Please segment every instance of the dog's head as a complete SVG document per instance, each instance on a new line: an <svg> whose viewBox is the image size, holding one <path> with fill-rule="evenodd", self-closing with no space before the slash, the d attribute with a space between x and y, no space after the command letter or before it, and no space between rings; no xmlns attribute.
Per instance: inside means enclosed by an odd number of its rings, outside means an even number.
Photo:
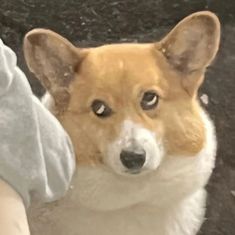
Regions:
<svg viewBox="0 0 235 235"><path fill-rule="evenodd" d="M64 38L49 30L39 29L33 30L26 35L24 42L24 51L26 60L30 69L40 80L53 99L50 109L54 112L71 137L76 151L78 164L93 165L102 164L108 168L120 174L128 175L151 171L157 168L164 157L168 155L189 157L195 155L203 148L205 140L205 131L200 112L200 106L197 100L197 92L204 78L205 69L212 61L218 49L220 34L220 25L216 16L209 12L199 12L189 16L182 21L164 38L160 42L141 44L115 44L83 49L77 48Z"/></svg>

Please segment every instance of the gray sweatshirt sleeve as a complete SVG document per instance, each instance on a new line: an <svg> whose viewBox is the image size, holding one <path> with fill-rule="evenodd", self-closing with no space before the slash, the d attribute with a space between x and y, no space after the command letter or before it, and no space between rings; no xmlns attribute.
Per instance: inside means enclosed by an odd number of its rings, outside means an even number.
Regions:
<svg viewBox="0 0 235 235"><path fill-rule="evenodd" d="M24 74L16 65L16 56L12 50L4 45L0 39L0 177L11 185L22 197L27 207L32 198L42 202L48 202L56 200L63 196L67 191L75 169L75 161L73 149L70 139L65 131L53 115L43 107L39 100L33 95L27 80Z"/></svg>

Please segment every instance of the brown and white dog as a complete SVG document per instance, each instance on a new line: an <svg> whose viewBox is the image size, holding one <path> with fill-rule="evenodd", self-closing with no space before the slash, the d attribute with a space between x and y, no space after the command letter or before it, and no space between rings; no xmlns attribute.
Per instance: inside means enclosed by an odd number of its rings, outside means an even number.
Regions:
<svg viewBox="0 0 235 235"><path fill-rule="evenodd" d="M200 105L197 96L198 90L203 81L205 71L214 58L218 49L220 37L220 24L218 18L211 12L199 12L189 16L183 20L164 38L160 42L140 44L114 44L85 49L77 48L60 35L45 29L35 29L27 34L24 41L25 58L30 69L44 85L48 92L42 101L56 116L70 135L75 149L77 160L77 168L72 187L64 199L52 204L31 207L29 218L33 235L168 235L196 235L204 219L206 194L204 188L213 170L216 151L216 138L212 122Z"/></svg>

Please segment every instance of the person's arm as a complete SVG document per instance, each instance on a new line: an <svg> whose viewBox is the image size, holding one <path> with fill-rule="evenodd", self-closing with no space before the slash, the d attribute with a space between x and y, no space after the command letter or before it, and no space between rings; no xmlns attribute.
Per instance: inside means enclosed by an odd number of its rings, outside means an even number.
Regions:
<svg viewBox="0 0 235 235"><path fill-rule="evenodd" d="M22 200L18 193L14 191L14 189L5 182L4 181L0 179L0 235L28 235L30 234L28 224L25 208Z"/></svg>

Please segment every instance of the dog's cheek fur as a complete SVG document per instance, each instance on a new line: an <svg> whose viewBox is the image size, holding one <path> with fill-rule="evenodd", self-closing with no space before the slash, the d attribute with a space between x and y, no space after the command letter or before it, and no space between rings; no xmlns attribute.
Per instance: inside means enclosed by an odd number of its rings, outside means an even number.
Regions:
<svg viewBox="0 0 235 235"><path fill-rule="evenodd" d="M205 129L201 118L199 105L197 101L189 100L184 100L176 102L165 102L160 114L164 127L164 142L167 154L175 156L194 156L199 153L204 146L205 140Z"/></svg>
<svg viewBox="0 0 235 235"><path fill-rule="evenodd" d="M103 164L104 159L107 146L117 137L120 130L121 117L108 118L104 119L100 119L93 114L90 108L83 107L86 102L86 98L82 97L83 92L80 89L75 92L80 95L75 96L71 93L71 99L70 104L67 111L63 113L63 115L57 117L67 131L71 138L74 146L78 165L86 165L95 166Z"/></svg>
<svg viewBox="0 0 235 235"><path fill-rule="evenodd" d="M71 139L75 150L77 163L79 165L96 165L102 163L101 152L96 143L97 129L94 135L94 129L90 127L86 122L87 116L85 117L79 117L79 116L68 113L65 114L65 115L58 117L59 120L70 136Z"/></svg>
<svg viewBox="0 0 235 235"><path fill-rule="evenodd" d="M103 164L103 159L105 151L105 147L110 144L114 137L113 136L117 129L112 125L108 128L101 125L97 124L97 122L90 118L91 114L75 115L67 113L59 118L60 121L64 127L67 131L71 138L74 146L78 165L88 165L93 166Z"/></svg>

